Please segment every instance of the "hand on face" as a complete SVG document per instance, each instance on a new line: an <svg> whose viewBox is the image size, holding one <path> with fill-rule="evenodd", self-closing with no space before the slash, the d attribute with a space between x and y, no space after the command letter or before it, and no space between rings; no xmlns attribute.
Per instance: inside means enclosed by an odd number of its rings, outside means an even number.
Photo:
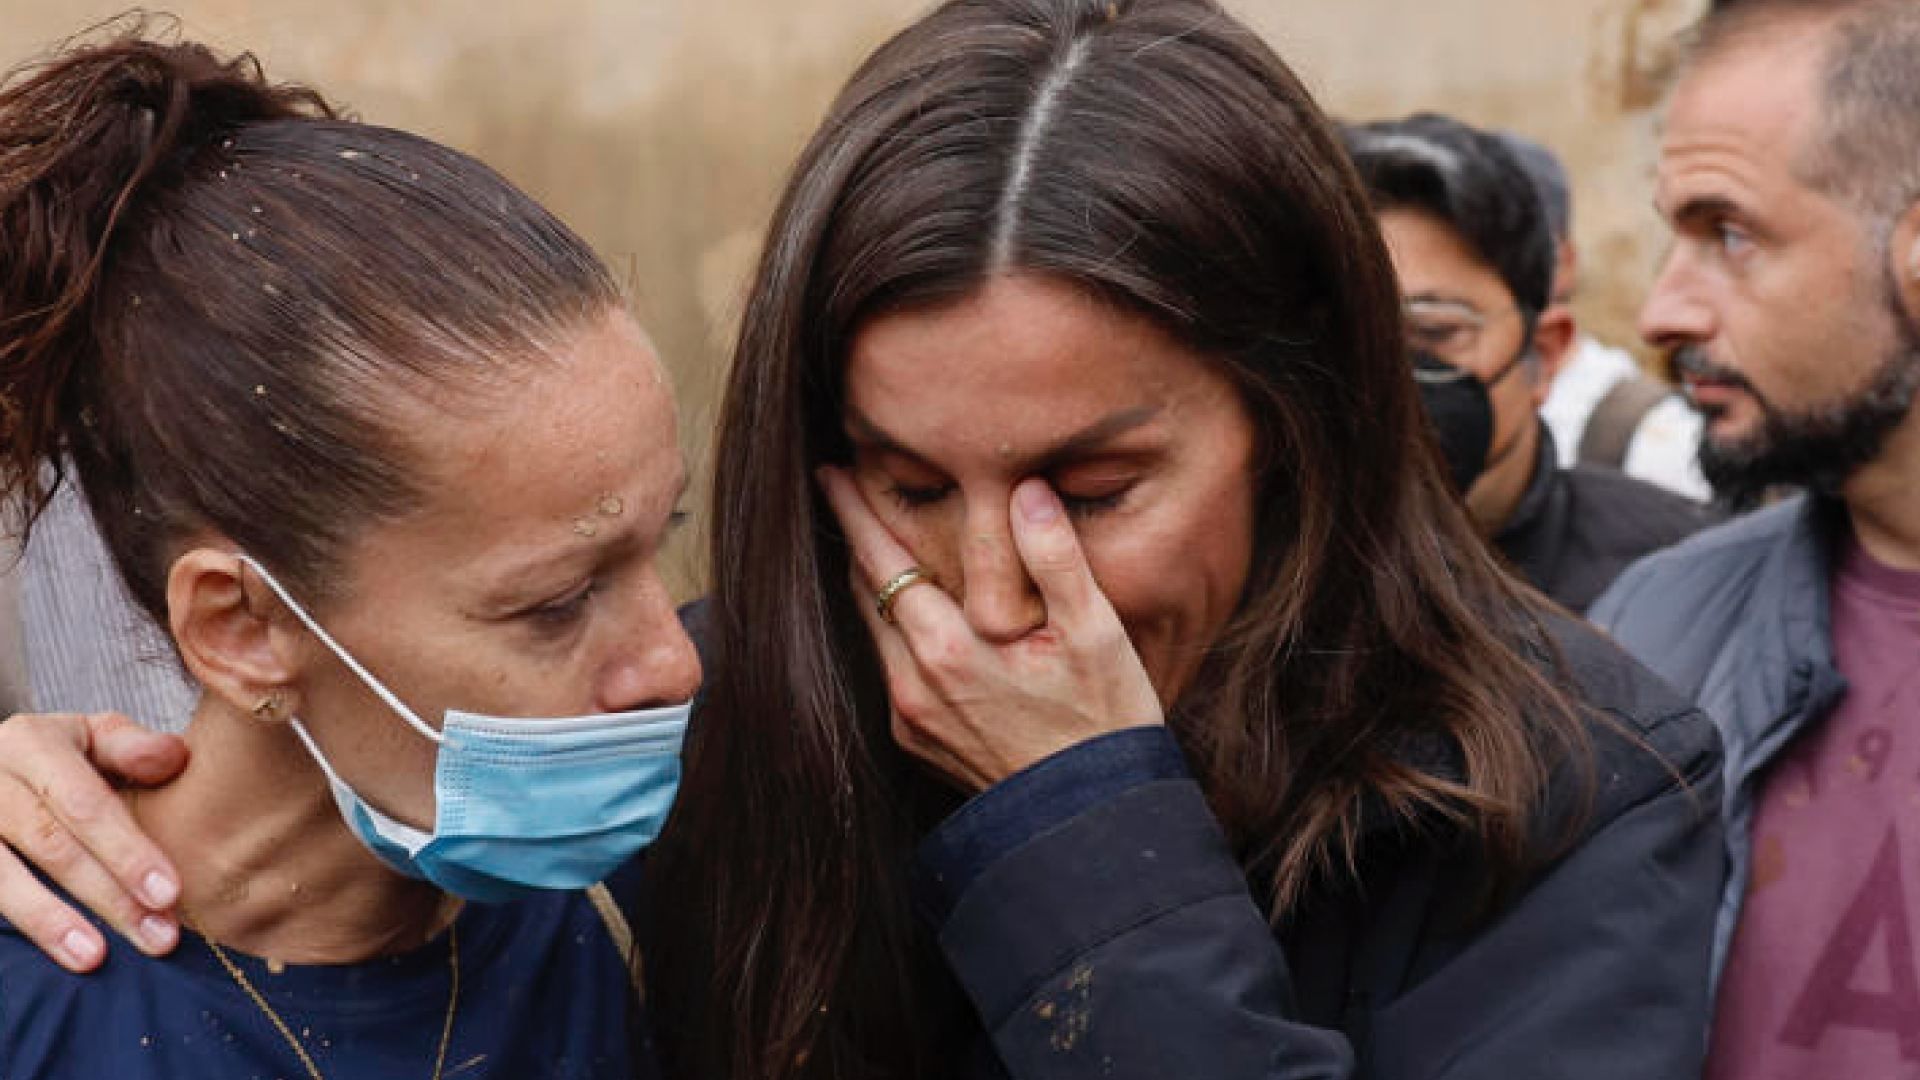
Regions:
<svg viewBox="0 0 1920 1080"><path fill-rule="evenodd" d="M843 470L827 468L819 479L854 555L853 588L886 668L894 736L899 745L970 792L980 791L1057 752L1108 732L1164 722L1162 710L1153 686L1114 609L1094 581L1060 501L1043 480L1028 479L1015 488L1009 513L1016 548L1045 605L1046 622L1028 635L1001 645L982 640L945 589L916 584L899 591L892 604L893 624L882 619L873 602L881 588L915 563L912 554L890 533Z"/></svg>

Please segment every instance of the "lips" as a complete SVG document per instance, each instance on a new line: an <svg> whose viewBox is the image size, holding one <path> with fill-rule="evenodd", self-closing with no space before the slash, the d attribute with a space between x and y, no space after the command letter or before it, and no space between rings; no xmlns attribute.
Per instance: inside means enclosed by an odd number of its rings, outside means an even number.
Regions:
<svg viewBox="0 0 1920 1080"><path fill-rule="evenodd" d="M1673 353L1669 360L1669 370L1691 402L1703 410L1727 404L1735 394L1751 392L1751 386L1740 373L1709 358L1700 346L1688 346Z"/></svg>
<svg viewBox="0 0 1920 1080"><path fill-rule="evenodd" d="M1704 411L1722 408L1729 404L1734 396L1744 392L1744 388L1735 383L1722 380L1685 377L1682 381L1682 390L1695 407Z"/></svg>

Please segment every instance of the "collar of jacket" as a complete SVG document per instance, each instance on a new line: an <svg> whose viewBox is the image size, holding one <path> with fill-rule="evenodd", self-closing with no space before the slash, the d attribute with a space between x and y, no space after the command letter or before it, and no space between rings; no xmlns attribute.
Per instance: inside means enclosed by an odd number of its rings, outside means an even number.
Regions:
<svg viewBox="0 0 1920 1080"><path fill-rule="evenodd" d="M1528 485L1510 517L1497 533L1496 541L1503 546L1510 542L1524 541L1524 534L1537 525L1551 507L1560 471L1559 463L1551 435L1542 421L1536 421L1539 428L1533 471L1529 479Z"/></svg>
<svg viewBox="0 0 1920 1080"><path fill-rule="evenodd" d="M1751 777L1759 773L1807 722L1825 713L1847 687L1834 662L1831 639L1831 578L1836 548L1849 527L1844 502L1828 496L1798 496L1798 508L1780 507L1790 518L1766 554L1759 572L1772 601L1753 604L1737 645L1722 651L1701 687L1698 703L1721 724L1725 745L1729 796L1738 798Z"/></svg>
<svg viewBox="0 0 1920 1080"><path fill-rule="evenodd" d="M1565 473L1560 467L1551 436L1542 422L1536 449L1534 467L1527 486L1509 519L1494 535L1492 544L1526 580L1545 592L1557 574L1557 562L1564 544L1555 539L1565 534L1568 503Z"/></svg>

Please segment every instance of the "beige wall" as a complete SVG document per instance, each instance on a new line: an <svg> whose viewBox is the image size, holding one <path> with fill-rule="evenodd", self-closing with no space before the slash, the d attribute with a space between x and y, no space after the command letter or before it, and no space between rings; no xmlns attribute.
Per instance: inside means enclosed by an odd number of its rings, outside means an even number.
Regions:
<svg viewBox="0 0 1920 1080"><path fill-rule="evenodd" d="M257 52L276 75L310 81L372 121L417 130L478 154L560 212L631 277L644 316L676 373L684 399L689 449L702 454L742 283L788 163L839 83L868 49L926 7L915 0L557 0L487 3L465 0L182 0L176 8L189 35ZM1576 179L1576 226L1588 270L1579 313L1601 335L1624 341L1662 237L1648 207L1657 78L1665 42L1702 6L1699 0L1227 0L1276 44L1336 114L1359 120L1433 107L1481 124L1508 125L1560 150ZM0 59L19 60L122 7L121 3L0 0Z"/></svg>

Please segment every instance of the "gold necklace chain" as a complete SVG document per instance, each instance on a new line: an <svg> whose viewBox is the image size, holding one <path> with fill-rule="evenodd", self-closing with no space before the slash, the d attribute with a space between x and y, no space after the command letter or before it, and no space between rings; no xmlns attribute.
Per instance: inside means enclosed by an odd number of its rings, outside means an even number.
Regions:
<svg viewBox="0 0 1920 1080"><path fill-rule="evenodd" d="M271 1022L288 1044L312 1080L326 1080L291 1028L271 1006L217 941L193 925L183 908L180 920L199 934L223 968ZM461 980L458 934L458 917L448 925L450 957L450 993L431 1080L442 1080L444 1065L459 1000ZM129 811L137 815L141 789L128 789L127 804Z"/></svg>
<svg viewBox="0 0 1920 1080"><path fill-rule="evenodd" d="M239 986L267 1017L289 1045L312 1080L326 1080L297 1036L217 942L202 932L202 937L215 957ZM459 999L460 983L459 947L456 921L449 926L451 986L448 1005L431 1080L441 1080Z"/></svg>

